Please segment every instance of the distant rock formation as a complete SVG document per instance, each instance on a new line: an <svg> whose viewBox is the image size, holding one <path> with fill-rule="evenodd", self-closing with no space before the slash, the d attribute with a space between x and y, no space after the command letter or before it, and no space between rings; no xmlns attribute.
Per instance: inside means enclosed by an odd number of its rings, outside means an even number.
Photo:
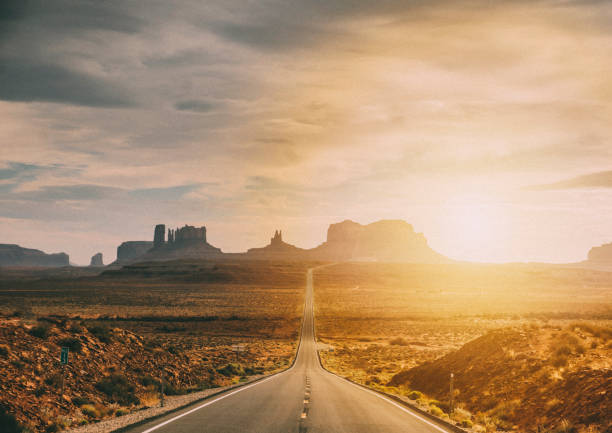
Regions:
<svg viewBox="0 0 612 433"><path fill-rule="evenodd" d="M103 254L99 252L97 253L91 257L90 266L93 267L99 267L104 266L103 259Z"/></svg>
<svg viewBox="0 0 612 433"><path fill-rule="evenodd" d="M187 225L180 228L172 229L168 230L168 242L165 241L165 225L161 224L156 226L154 236L154 243L153 248L137 259L142 261L153 260L168 260L188 258L195 259L201 259L222 256L221 250L209 244L206 238L206 226L198 227Z"/></svg>
<svg viewBox="0 0 612 433"><path fill-rule="evenodd" d="M588 261L596 262L612 264L612 243L608 243L600 246L591 248L588 254Z"/></svg>
<svg viewBox="0 0 612 433"><path fill-rule="evenodd" d="M595 269L608 271L612 270L612 243L609 243L599 246L591 248L588 253L587 260L576 264L577 266L590 268Z"/></svg>
<svg viewBox="0 0 612 433"><path fill-rule="evenodd" d="M149 241L128 241L122 243L117 249L117 263L125 263L133 261L144 255L148 251L153 248L153 242Z"/></svg>
<svg viewBox="0 0 612 433"><path fill-rule="evenodd" d="M165 225L163 224L159 224L155 226L154 233L154 238L153 243L155 248L162 246L165 242Z"/></svg>
<svg viewBox="0 0 612 433"><path fill-rule="evenodd" d="M310 251L313 256L320 260L346 261L351 260L371 260L391 262L438 263L452 262L448 258L436 252L430 248L426 239L422 233L416 233L411 225L402 220L383 220L366 225L362 225L352 221L348 220L339 223L330 225L327 236L327 241Z"/></svg>
<svg viewBox="0 0 612 433"><path fill-rule="evenodd" d="M186 225L182 228L170 229L168 231L168 244L178 244L186 242L193 241L206 242L206 227L204 226L197 228L193 226Z"/></svg>
<svg viewBox="0 0 612 433"><path fill-rule="evenodd" d="M327 241L313 249L302 249L283 241L282 231L276 230L268 245L260 248L251 248L245 253L224 254L220 249L208 243L206 227L185 226L168 230L166 239L166 225L160 224L154 228L154 242L124 242L117 250L117 262L121 264L139 261L153 261L183 259L204 259L224 257L238 259L309 260L318 261L355 261L366 260L396 262L431 263L448 263L453 261L431 249L422 233L416 233L411 225L402 220L385 220L366 225L347 220L340 223L330 225L327 234Z"/></svg>
<svg viewBox="0 0 612 433"><path fill-rule="evenodd" d="M69 266L69 257L66 253L47 254L39 250L24 248L14 244L0 244L0 266L33 267L56 267Z"/></svg>
<svg viewBox="0 0 612 433"><path fill-rule="evenodd" d="M270 244L261 248L252 248L248 250L246 254L248 257L266 259L283 259L288 260L303 259L307 259L307 250L299 248L287 243L282 240L282 231L276 230L274 235L270 240Z"/></svg>

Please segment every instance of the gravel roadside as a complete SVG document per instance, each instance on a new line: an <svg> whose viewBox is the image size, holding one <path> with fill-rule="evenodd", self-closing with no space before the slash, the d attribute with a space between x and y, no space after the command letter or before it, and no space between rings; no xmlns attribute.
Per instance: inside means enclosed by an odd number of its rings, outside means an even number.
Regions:
<svg viewBox="0 0 612 433"><path fill-rule="evenodd" d="M65 433L109 433L121 430L134 424L139 424L144 422L181 409L185 407L226 391L243 386L271 375L269 374L252 376L246 381L236 384L223 387L213 388L185 395L166 397L164 407L156 407L139 410L126 415L101 421L101 422L86 425L75 428L64 430Z"/></svg>

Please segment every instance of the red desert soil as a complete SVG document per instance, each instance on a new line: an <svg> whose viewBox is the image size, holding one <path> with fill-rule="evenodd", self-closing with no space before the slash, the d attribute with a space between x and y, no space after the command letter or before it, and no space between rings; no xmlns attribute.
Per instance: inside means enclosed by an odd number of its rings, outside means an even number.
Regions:
<svg viewBox="0 0 612 433"><path fill-rule="evenodd" d="M34 432L55 431L112 416L118 416L136 409L159 404L159 380L164 368L166 381L166 394L171 395L231 384L249 375L276 370L288 365L296 346L291 341L241 337L240 341L246 345L243 352L234 351L231 344L237 341L229 337L207 337L198 345L169 345L162 340L149 340L127 330L118 328L107 328L102 324L85 324L79 320L51 319L31 324L19 318L0 318L0 403L26 427ZM61 382L59 355L61 346L71 346L70 362L65 371L64 395L60 396Z"/></svg>
<svg viewBox="0 0 612 433"><path fill-rule="evenodd" d="M404 393L415 390L445 402L449 401L449 376L451 372L455 375L455 399L460 406L476 414L477 420L497 429L528 431L539 431L543 428L570 431L583 430L612 432L612 328L588 323L576 323L566 327L550 326L528 326L495 330L466 344L460 349L432 362L398 373L389 381L388 386L397 387Z"/></svg>

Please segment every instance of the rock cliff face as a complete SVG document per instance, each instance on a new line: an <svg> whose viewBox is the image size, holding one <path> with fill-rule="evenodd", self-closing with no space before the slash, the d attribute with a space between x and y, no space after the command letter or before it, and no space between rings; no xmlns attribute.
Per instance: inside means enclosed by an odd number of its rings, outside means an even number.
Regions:
<svg viewBox="0 0 612 433"><path fill-rule="evenodd" d="M449 259L431 249L422 233L416 233L411 225L401 220L382 220L365 226L352 221L347 220L340 223L330 225L327 236L327 241L315 249L310 250L312 255L321 260L370 260L399 262L438 263L451 262Z"/></svg>
<svg viewBox="0 0 612 433"><path fill-rule="evenodd" d="M46 267L54 267L69 266L69 257L66 253L47 254L39 250L25 248L12 244L0 244L0 266Z"/></svg>
<svg viewBox="0 0 612 433"><path fill-rule="evenodd" d="M128 241L122 243L117 249L117 262L124 263L132 261L142 256L153 247L153 242L149 241Z"/></svg>
<svg viewBox="0 0 612 433"><path fill-rule="evenodd" d="M91 257L90 266L95 267L99 267L104 266L103 261L103 254L99 252L100 253L97 253L93 256Z"/></svg>

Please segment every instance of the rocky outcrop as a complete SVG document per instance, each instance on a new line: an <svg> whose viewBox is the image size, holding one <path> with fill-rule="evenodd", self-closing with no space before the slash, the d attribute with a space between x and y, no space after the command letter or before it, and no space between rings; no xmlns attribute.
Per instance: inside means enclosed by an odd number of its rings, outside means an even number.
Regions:
<svg viewBox="0 0 612 433"><path fill-rule="evenodd" d="M431 249L422 233L416 233L411 225L402 220L385 220L366 225L347 220L340 223L329 225L326 242L313 249L303 249L284 242L281 230L276 230L268 245L261 248L251 248L245 253L224 254L220 249L208 243L206 227L185 226L168 230L166 239L165 225L160 224L155 227L154 242L127 242L118 247L118 263L183 259L204 259L225 257L235 259L313 260L318 261L350 261L371 260L391 262L434 263L447 263L452 261ZM137 252L134 244L144 244ZM129 248L129 255L122 250Z"/></svg>
<svg viewBox="0 0 612 433"><path fill-rule="evenodd" d="M310 251L313 256L320 260L344 261L349 260L373 260L391 262L439 263L451 262L449 259L431 249L422 233L416 233L411 225L401 220L382 220L365 226L352 221L347 220L340 223L330 225L327 236L327 241L318 247Z"/></svg>
<svg viewBox="0 0 612 433"><path fill-rule="evenodd" d="M14 244L0 244L0 266L31 267L54 267L69 266L69 257L66 253L47 254L39 250L24 248Z"/></svg>
<svg viewBox="0 0 612 433"><path fill-rule="evenodd" d="M133 261L144 255L148 251L153 248L153 242L149 241L128 241L122 243L117 249L117 263L125 263Z"/></svg>
<svg viewBox="0 0 612 433"><path fill-rule="evenodd" d="M575 266L599 270L608 271L612 270L612 243L609 243L599 246L591 248L588 254L587 260L571 265Z"/></svg>
<svg viewBox="0 0 612 433"><path fill-rule="evenodd" d="M588 260L592 262L600 263L604 263L612 265L612 243L608 243L600 246L591 248L588 254Z"/></svg>
<svg viewBox="0 0 612 433"><path fill-rule="evenodd" d="M154 233L154 238L153 243L155 248L162 246L165 242L165 225L163 224L159 224L155 226Z"/></svg>
<svg viewBox="0 0 612 433"><path fill-rule="evenodd" d="M154 247L138 259L141 261L156 260L193 259L202 259L218 257L222 255L221 250L208 243L206 239L206 226L198 227L187 225L180 228L172 229L168 231L168 242L165 241L165 225L161 224L156 226L154 236Z"/></svg>
<svg viewBox="0 0 612 433"><path fill-rule="evenodd" d="M97 253L91 257L90 266L95 267L99 267L104 266L103 261L103 254L99 252L100 253Z"/></svg>
<svg viewBox="0 0 612 433"><path fill-rule="evenodd" d="M307 259L307 250L302 249L283 241L282 236L282 231L276 230L274 235L270 240L270 244L261 248L252 248L247 251L246 255L249 257L261 259L283 259L288 260Z"/></svg>

